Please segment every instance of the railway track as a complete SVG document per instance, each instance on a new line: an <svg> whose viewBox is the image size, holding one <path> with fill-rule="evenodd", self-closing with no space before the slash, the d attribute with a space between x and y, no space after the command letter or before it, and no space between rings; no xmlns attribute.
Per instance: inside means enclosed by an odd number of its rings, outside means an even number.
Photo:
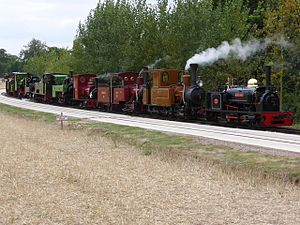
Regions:
<svg viewBox="0 0 300 225"><path fill-rule="evenodd" d="M256 127L256 128L244 126L236 124L232 125L232 124L212 122L203 120L195 120L191 119L187 120L188 119L168 118L163 118L159 116L144 114L141 114L137 115L133 115L140 117L145 118L149 118L163 120L168 120L182 122L197 124L207 125L223 127L234 128L253 130L267 131L271 132L275 132L289 134L300 135L300 129L284 127L280 127L264 128ZM69 105L53 104L54 105L60 107L65 107L70 108L81 109L82 111L82 107L70 106ZM116 112L112 114L116 114L121 115L133 116L132 114L128 113ZM99 110L93 109L84 109L87 110L92 111L99 112ZM2 92L1 95L9 97L5 95L5 92ZM108 112L103 112L106 113L110 113ZM45 103L41 103L39 104L43 104Z"/></svg>
<svg viewBox="0 0 300 225"><path fill-rule="evenodd" d="M285 127L281 127L263 128L256 127L252 128L246 126L236 125L232 125L224 123L220 123L204 121L194 120L189 120L184 122L193 123L196 123L206 125L218 126L232 128L236 128L248 130L255 130L272 132L276 132L280 133L289 134L300 135L300 129ZM183 122L183 121L178 120L181 122Z"/></svg>
<svg viewBox="0 0 300 225"><path fill-rule="evenodd" d="M159 120L151 118L136 117L127 115L108 113L90 110L86 110L62 107L51 105L31 102L25 99L21 100L7 97L2 94L0 97L0 102L11 105L32 110L57 114L62 113L67 116L84 119L88 119L92 121L105 122L141 128L187 135L190 135L219 140L255 146L259 148L268 148L278 150L300 153L300 139L298 135L280 133L280 132L245 129L219 126L207 125L199 123L183 122L164 120Z"/></svg>
<svg viewBox="0 0 300 225"><path fill-rule="evenodd" d="M268 131L277 132L288 134L300 135L300 129L292 128L282 127L278 127L276 128L272 128Z"/></svg>

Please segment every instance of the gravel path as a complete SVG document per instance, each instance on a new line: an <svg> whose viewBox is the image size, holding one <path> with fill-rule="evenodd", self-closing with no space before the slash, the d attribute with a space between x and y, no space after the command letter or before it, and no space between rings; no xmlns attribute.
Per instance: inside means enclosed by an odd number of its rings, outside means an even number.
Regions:
<svg viewBox="0 0 300 225"><path fill-rule="evenodd" d="M116 146L112 141L87 131L80 131L60 130L58 125L13 118L0 113L1 124L0 135L0 224L128 224L132 225L177 224L197 225L208 224L300 224L300 192L299 188L277 184L260 183L252 179L246 181L233 175L224 174L217 168L196 161L181 158L169 160L159 156L146 156L132 147L121 143Z"/></svg>

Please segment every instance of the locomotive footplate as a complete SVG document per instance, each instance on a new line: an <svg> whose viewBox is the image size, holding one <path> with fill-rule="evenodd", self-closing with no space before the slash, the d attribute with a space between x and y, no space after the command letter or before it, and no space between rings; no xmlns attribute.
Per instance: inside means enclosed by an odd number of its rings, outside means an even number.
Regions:
<svg viewBox="0 0 300 225"><path fill-rule="evenodd" d="M265 112L261 114L261 124L263 127L267 127L284 126L289 126L293 125L293 113L291 112Z"/></svg>

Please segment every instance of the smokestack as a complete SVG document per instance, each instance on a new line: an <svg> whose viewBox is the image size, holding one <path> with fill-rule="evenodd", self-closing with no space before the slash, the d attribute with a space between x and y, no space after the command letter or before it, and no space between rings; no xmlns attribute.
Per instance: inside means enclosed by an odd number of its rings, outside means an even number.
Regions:
<svg viewBox="0 0 300 225"><path fill-rule="evenodd" d="M270 90L271 88L271 66L265 66L264 71L265 69L266 79L266 90Z"/></svg>
<svg viewBox="0 0 300 225"><path fill-rule="evenodd" d="M191 76L191 85L194 86L196 85L197 78L197 74L196 74L198 66L198 64L190 64Z"/></svg>
<svg viewBox="0 0 300 225"><path fill-rule="evenodd" d="M140 70L140 74L143 78L144 82L143 82L145 87L148 88L150 88L149 81L149 72L148 67L143 67L141 71Z"/></svg>

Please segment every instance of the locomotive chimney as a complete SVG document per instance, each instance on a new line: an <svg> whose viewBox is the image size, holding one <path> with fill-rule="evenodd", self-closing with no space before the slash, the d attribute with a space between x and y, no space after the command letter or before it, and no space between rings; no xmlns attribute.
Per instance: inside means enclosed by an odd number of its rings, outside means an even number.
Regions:
<svg viewBox="0 0 300 225"><path fill-rule="evenodd" d="M69 71L69 75L68 76L69 78L73 78L73 71Z"/></svg>
<svg viewBox="0 0 300 225"><path fill-rule="evenodd" d="M196 71L197 73L198 64L190 64L191 74L191 84L192 86L196 86L197 76Z"/></svg>
<svg viewBox="0 0 300 225"><path fill-rule="evenodd" d="M271 88L271 66L265 66L264 70L265 68L266 80L266 90L270 90Z"/></svg>
<svg viewBox="0 0 300 225"><path fill-rule="evenodd" d="M149 85L149 72L148 67L143 67L139 74L143 77L143 81L144 85L146 88L150 88Z"/></svg>

